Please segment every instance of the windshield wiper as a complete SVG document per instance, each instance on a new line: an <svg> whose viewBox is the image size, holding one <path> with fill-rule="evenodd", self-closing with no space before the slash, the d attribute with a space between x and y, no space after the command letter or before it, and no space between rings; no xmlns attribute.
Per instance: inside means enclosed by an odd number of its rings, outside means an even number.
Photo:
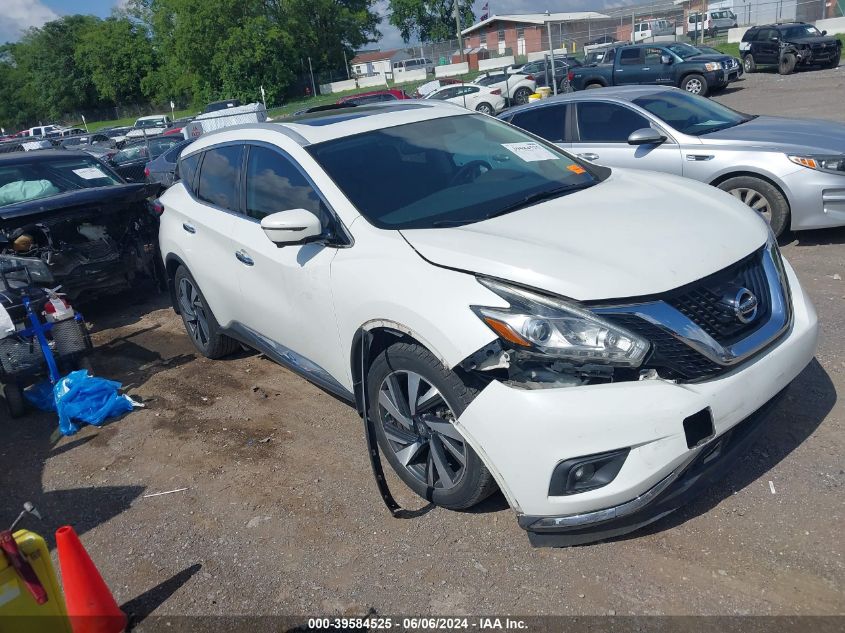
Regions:
<svg viewBox="0 0 845 633"><path fill-rule="evenodd" d="M531 194L514 203L487 215L484 219L489 219L503 215L538 203L542 201L557 198L572 192L588 188L594 185L594 182L569 185Z"/></svg>
<svg viewBox="0 0 845 633"><path fill-rule="evenodd" d="M546 200L555 198L572 192L590 187L597 183L591 182L564 186L528 195L516 202L503 208L492 212L482 217L476 218L448 219L438 220L431 223L431 227L437 228L464 225L491 219Z"/></svg>

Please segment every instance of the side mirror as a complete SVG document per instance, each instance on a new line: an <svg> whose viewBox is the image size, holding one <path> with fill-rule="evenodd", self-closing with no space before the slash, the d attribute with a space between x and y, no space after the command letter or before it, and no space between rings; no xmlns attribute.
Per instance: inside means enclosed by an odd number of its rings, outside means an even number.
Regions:
<svg viewBox="0 0 845 633"><path fill-rule="evenodd" d="M670 55L666 54L662 54L660 60L661 58L661 64L666 65L668 65L672 63L672 58Z"/></svg>
<svg viewBox="0 0 845 633"><path fill-rule="evenodd" d="M637 146L640 145L647 145L652 144L657 145L666 141L667 137L663 135L658 131L650 127L648 128L643 128L632 132L628 139L628 144Z"/></svg>
<svg viewBox="0 0 845 633"><path fill-rule="evenodd" d="M304 243L322 234L322 227L319 219L313 213L301 208L274 213L264 217L261 221L261 227L270 241L280 246Z"/></svg>
<svg viewBox="0 0 845 633"><path fill-rule="evenodd" d="M826 36L827 35L827 31L826 30L822 30L821 33L822 36Z"/></svg>

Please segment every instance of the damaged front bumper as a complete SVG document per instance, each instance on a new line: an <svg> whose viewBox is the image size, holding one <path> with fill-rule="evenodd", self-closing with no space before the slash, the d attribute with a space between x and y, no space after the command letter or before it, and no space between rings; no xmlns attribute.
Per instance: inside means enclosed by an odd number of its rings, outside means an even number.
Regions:
<svg viewBox="0 0 845 633"><path fill-rule="evenodd" d="M714 379L689 384L657 379L544 389L519 389L495 380L485 387L461 415L455 425L490 470L535 545L572 545L597 541L630 532L671 512L727 469L732 459L747 449L771 401L788 386L814 357L818 332L816 313L790 267L785 270L793 293L793 323L786 335L765 353ZM618 467L597 486L583 490L571 485L574 466L599 457ZM687 428L687 421L704 419L706 429Z"/></svg>

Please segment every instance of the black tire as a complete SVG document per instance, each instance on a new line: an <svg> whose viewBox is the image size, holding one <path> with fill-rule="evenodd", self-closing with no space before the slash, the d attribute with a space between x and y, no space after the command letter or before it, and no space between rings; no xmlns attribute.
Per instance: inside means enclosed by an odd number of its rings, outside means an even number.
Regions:
<svg viewBox="0 0 845 633"><path fill-rule="evenodd" d="M681 82L680 87L683 90L704 97L709 93L709 87L706 78L702 75L693 73L684 77Z"/></svg>
<svg viewBox="0 0 845 633"><path fill-rule="evenodd" d="M717 187L732 194L745 203L742 193L746 190L750 192L756 192L768 202L768 221L774 234L779 237L787 228L790 220L790 210L788 202L779 189L765 180L751 176L737 176L721 182Z"/></svg>
<svg viewBox="0 0 845 633"><path fill-rule="evenodd" d="M23 416L26 411L26 405L21 388L15 384L8 384L3 387L3 393L11 418L18 418Z"/></svg>
<svg viewBox="0 0 845 633"><path fill-rule="evenodd" d="M476 110L477 111L484 114L493 115L494 113L493 107L487 102L482 102L477 105Z"/></svg>
<svg viewBox="0 0 845 633"><path fill-rule="evenodd" d="M528 99L532 92L529 88L525 87L519 87L514 93L513 100L514 104L520 105L528 103Z"/></svg>
<svg viewBox="0 0 845 633"><path fill-rule="evenodd" d="M840 51L825 67L825 68L830 69L834 69L838 67L841 60L841 49Z"/></svg>
<svg viewBox="0 0 845 633"><path fill-rule="evenodd" d="M386 433L385 428L399 428L380 403L382 386L392 374L400 377L404 373L416 374L440 393L443 406L458 418L477 394L477 390L466 384L459 376L443 367L440 361L421 345L407 343L396 343L385 350L374 360L368 372L367 389L370 415L374 423L379 446L388 462L403 481L417 494L439 506L457 510L469 508L484 500L497 489L494 479L482 461L467 443L463 442L464 462L457 481L449 488L433 486L400 462L397 453ZM433 453L430 446L420 450L420 459L424 459L427 465L416 465L427 473L436 469L430 457L425 458L423 452ZM413 416L415 428L421 416ZM404 397L409 389L406 382ZM440 454L445 455L441 443ZM445 418L438 418L441 424Z"/></svg>
<svg viewBox="0 0 845 633"><path fill-rule="evenodd" d="M778 72L782 75L788 75L794 72L797 61L796 56L791 53L785 53L780 58L778 66Z"/></svg>
<svg viewBox="0 0 845 633"><path fill-rule="evenodd" d="M601 83L596 82L592 82L585 85L585 89L589 90L590 89L596 89L604 87Z"/></svg>
<svg viewBox="0 0 845 633"><path fill-rule="evenodd" d="M240 348L238 342L221 333L221 329L196 282L184 266L179 266L174 276L174 286L184 326L195 348L204 356L211 359L223 358ZM181 294L183 284L187 284L195 291L195 295L191 294L189 299Z"/></svg>
<svg viewBox="0 0 845 633"><path fill-rule="evenodd" d="M752 54L747 54L743 59L743 66L744 72L748 73L752 73L756 72L756 62Z"/></svg>

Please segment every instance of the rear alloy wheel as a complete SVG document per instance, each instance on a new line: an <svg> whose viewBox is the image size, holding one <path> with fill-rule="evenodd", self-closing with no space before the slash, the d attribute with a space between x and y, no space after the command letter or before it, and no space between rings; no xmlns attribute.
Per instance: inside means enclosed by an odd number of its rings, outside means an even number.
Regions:
<svg viewBox="0 0 845 633"><path fill-rule="evenodd" d="M476 107L476 111L481 112L479 113L485 114L492 115L494 111L492 106L489 103L483 102Z"/></svg>
<svg viewBox="0 0 845 633"><path fill-rule="evenodd" d="M780 191L770 183L758 178L743 176L739 176L727 180L719 184L719 188L729 193L755 211L769 223L773 232L777 236L781 235L788 225L790 213L788 202Z"/></svg>
<svg viewBox="0 0 845 633"><path fill-rule="evenodd" d="M684 78L681 84L681 88L689 93L701 96L707 96L708 92L708 85L704 76L697 74L691 74Z"/></svg>
<svg viewBox="0 0 845 633"><path fill-rule="evenodd" d="M185 267L181 266L177 269L174 279L179 310L185 327L195 348L203 355L212 359L221 358L235 351L238 347L238 343L220 332L220 327L208 306L197 284Z"/></svg>
<svg viewBox="0 0 845 633"><path fill-rule="evenodd" d="M585 89L596 89L604 87L599 83L593 82L595 83L590 83L585 86Z"/></svg>
<svg viewBox="0 0 845 633"><path fill-rule="evenodd" d="M787 75L791 74L794 70L797 62L796 56L791 53L787 53L782 55L779 62L778 69L779 74L783 75Z"/></svg>
<svg viewBox="0 0 845 633"><path fill-rule="evenodd" d="M398 343L388 348L375 359L369 370L367 384L370 412L373 419L379 444L387 460L399 476L414 492L438 505L453 509L466 509L478 503L495 491L495 482L481 460L454 426L454 422L474 397L476 392L465 384L456 374L447 370L428 350L416 344Z"/></svg>
<svg viewBox="0 0 845 633"><path fill-rule="evenodd" d="M746 73L754 73L756 70L756 63L752 55L748 53L743 59L743 68Z"/></svg>
<svg viewBox="0 0 845 633"><path fill-rule="evenodd" d="M513 101L515 104L520 105L528 103L529 97L532 93L530 89L526 87L520 87L514 92Z"/></svg>

